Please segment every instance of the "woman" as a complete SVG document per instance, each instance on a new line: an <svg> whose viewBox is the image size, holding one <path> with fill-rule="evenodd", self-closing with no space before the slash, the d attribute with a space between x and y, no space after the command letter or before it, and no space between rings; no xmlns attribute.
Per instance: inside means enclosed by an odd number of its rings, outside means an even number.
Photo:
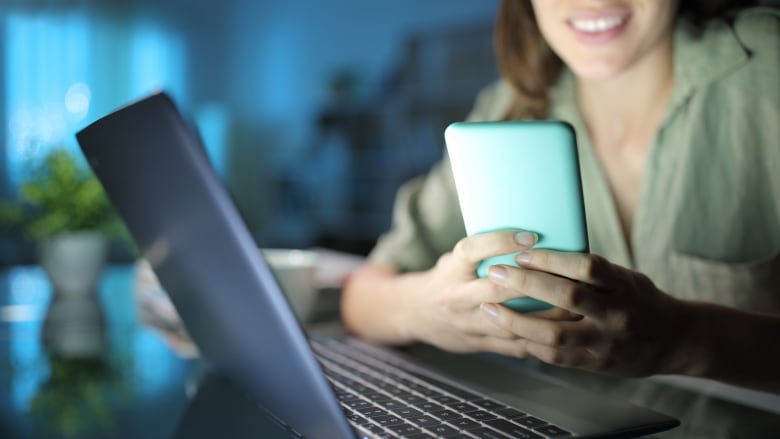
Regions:
<svg viewBox="0 0 780 439"><path fill-rule="evenodd" d="M421 341L455 352L491 351L518 357L536 357L548 363L627 376L673 373L705 377L780 393L780 348L775 338L780 332L780 172L780 94L777 73L780 62L780 14L771 9L736 9L748 2L655 0L615 1L503 0L499 15L495 42L503 79L480 94L470 120L557 118L571 122L577 132L592 254L570 254L532 249L536 235L515 230L466 237L446 156L425 178L407 183L398 193L393 228L380 239L367 264L354 274L345 290L342 305L344 324L355 334L381 343L404 344ZM556 305L553 310L521 315L497 304L525 294ZM474 277L475 267L483 258L518 251L520 268L494 265L485 280Z"/></svg>

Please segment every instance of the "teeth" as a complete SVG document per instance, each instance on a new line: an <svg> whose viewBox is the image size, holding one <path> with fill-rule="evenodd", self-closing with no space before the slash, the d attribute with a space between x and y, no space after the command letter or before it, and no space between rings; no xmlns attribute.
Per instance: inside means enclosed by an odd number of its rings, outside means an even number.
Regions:
<svg viewBox="0 0 780 439"><path fill-rule="evenodd" d="M623 23L624 19L619 17L612 17L610 18L602 18L590 20L584 19L572 20L571 22L574 28L581 31L593 33L599 32L603 32L618 26Z"/></svg>

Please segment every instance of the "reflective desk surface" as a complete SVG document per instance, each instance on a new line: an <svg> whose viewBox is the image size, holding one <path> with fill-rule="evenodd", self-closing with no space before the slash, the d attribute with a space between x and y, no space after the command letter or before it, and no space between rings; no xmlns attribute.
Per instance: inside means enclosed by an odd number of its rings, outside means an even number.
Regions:
<svg viewBox="0 0 780 439"><path fill-rule="evenodd" d="M231 437L275 437L274 427L247 401L211 373L200 359L183 356L155 330L141 323L133 291L135 266L127 265L107 267L93 302L65 306L55 301L47 278L39 267L27 266L0 269L0 438L126 438L213 437L221 432ZM516 362L518 367L532 368L564 383L639 403L681 419L682 426L657 437L780 437L780 396L735 389L715 383L672 378L637 380L623 380L547 366L538 362L506 359ZM424 357L432 348L421 346L410 349L412 354ZM335 320L326 327L339 330Z"/></svg>

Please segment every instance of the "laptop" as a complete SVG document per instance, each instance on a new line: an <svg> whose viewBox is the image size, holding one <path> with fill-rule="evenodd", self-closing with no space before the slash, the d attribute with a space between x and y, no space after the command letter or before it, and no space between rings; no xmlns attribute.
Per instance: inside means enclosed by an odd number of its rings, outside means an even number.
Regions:
<svg viewBox="0 0 780 439"><path fill-rule="evenodd" d="M375 346L350 337L307 334L298 321L229 194L211 166L194 126L188 124L169 95L161 92L132 103L100 119L77 133L77 139L88 161L129 230L143 258L148 260L205 360L257 404L258 409L272 414L293 436L323 438L376 437L510 437L533 438L552 437L637 436L666 430L680 424L675 418L544 380L492 356L454 355L430 348L428 358L408 355L399 350Z"/></svg>

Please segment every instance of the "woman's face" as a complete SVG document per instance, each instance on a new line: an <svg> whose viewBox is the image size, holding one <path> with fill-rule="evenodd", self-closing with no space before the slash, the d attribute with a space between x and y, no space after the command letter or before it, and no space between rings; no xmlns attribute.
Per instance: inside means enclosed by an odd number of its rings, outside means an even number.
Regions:
<svg viewBox="0 0 780 439"><path fill-rule="evenodd" d="M624 71L665 43L670 38L678 0L532 0L533 7L541 32L548 43L563 61L581 78L594 79L608 79Z"/></svg>

